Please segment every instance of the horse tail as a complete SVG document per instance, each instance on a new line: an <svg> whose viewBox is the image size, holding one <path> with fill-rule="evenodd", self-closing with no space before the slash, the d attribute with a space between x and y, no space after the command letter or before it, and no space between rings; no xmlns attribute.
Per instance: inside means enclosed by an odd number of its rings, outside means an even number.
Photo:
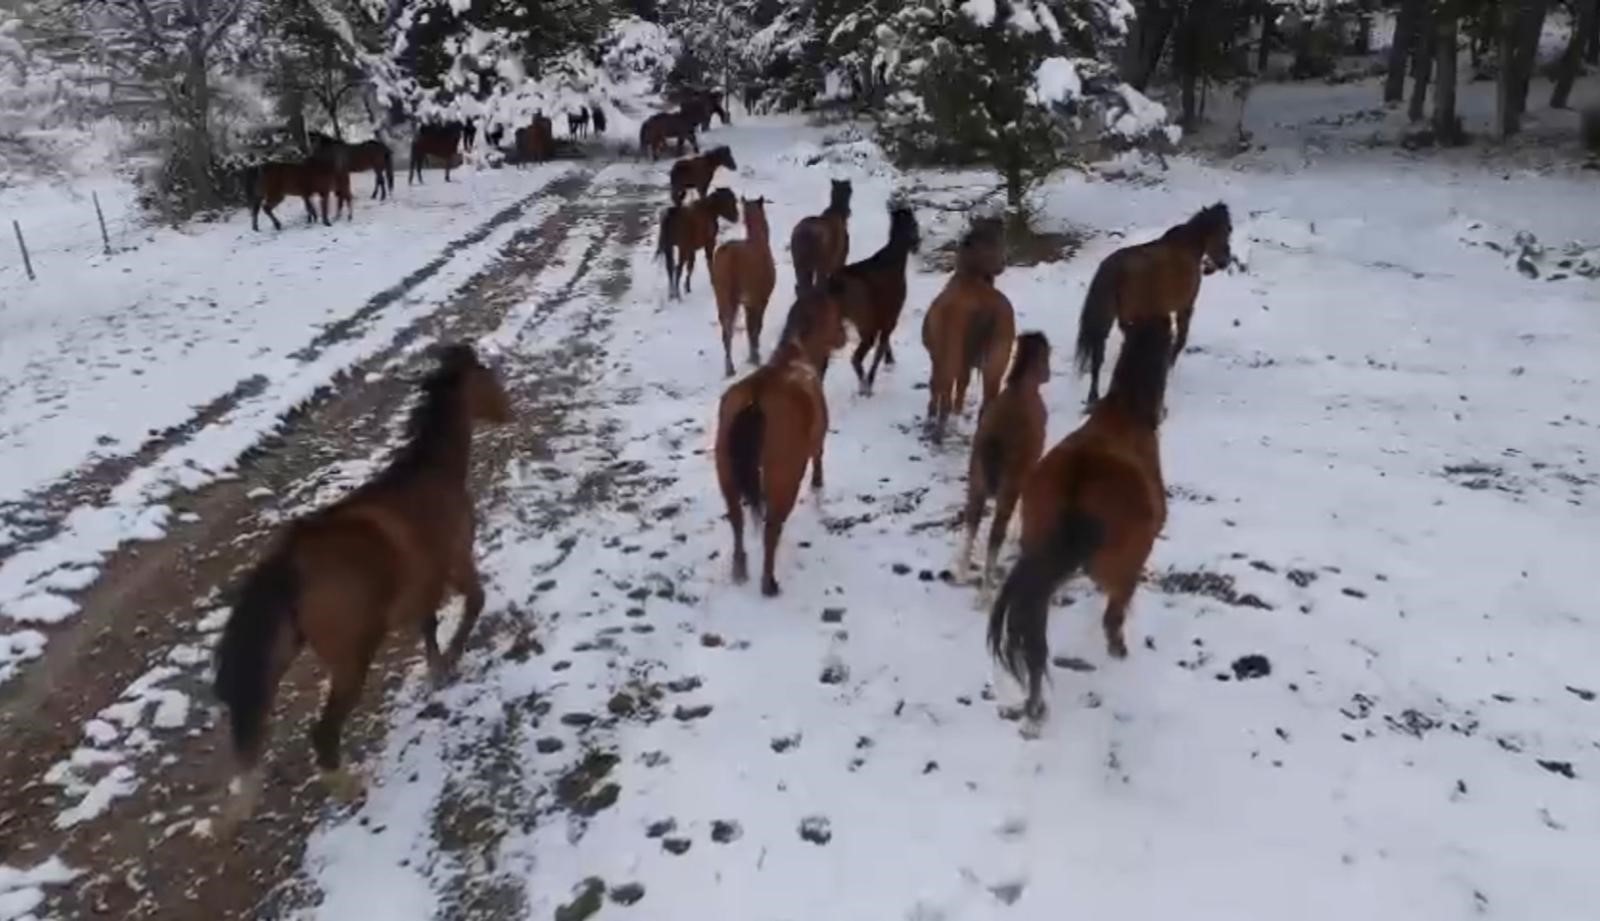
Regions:
<svg viewBox="0 0 1600 921"><path fill-rule="evenodd" d="M394 176L393 155L392 151L388 145L380 143L382 158L380 167L385 177L388 190L392 192L394 188Z"/></svg>
<svg viewBox="0 0 1600 921"><path fill-rule="evenodd" d="M1080 374L1087 373L1104 358L1105 344L1116 317L1116 292L1118 272L1113 257L1101 263L1092 279L1081 310L1076 348L1077 367Z"/></svg>
<svg viewBox="0 0 1600 921"><path fill-rule="evenodd" d="M1002 434L991 434L981 440L976 447L980 477L987 496L998 495L999 483L1005 458L1005 440Z"/></svg>
<svg viewBox="0 0 1600 921"><path fill-rule="evenodd" d="M813 288L819 271L821 258L820 246L812 229L802 222L796 229L791 238L791 256L794 267L797 294L804 295Z"/></svg>
<svg viewBox="0 0 1600 921"><path fill-rule="evenodd" d="M1059 584L1088 561L1103 540L1103 528L1100 521L1069 505L1042 545L1024 552L1005 580L991 613L988 628L988 644L990 652L1012 677L1022 684L1043 673L1048 655L1047 630L1050 597Z"/></svg>
<svg viewBox="0 0 1600 921"><path fill-rule="evenodd" d="M984 357L992 342L998 325L995 311L985 304L970 313L967 318L966 327L963 333L963 360L962 369L963 375L982 366Z"/></svg>
<svg viewBox="0 0 1600 921"><path fill-rule="evenodd" d="M676 232L681 218L681 207L674 205L667 208L660 220L658 245L656 253L657 257L665 257L670 271L672 263L672 250Z"/></svg>
<svg viewBox="0 0 1600 921"><path fill-rule="evenodd" d="M213 688L217 698L229 708L233 751L243 761L252 761L260 753L276 688L275 659L286 642L292 655L302 641L295 624L295 611L300 592L299 578L289 545L285 543L258 565L244 581L219 642Z"/></svg>
<svg viewBox="0 0 1600 921"><path fill-rule="evenodd" d="M731 422L728 442L732 477L738 495L745 504L759 513L764 512L761 467L761 461L766 425L765 413L761 405L759 390L753 390L749 403L738 411Z"/></svg>

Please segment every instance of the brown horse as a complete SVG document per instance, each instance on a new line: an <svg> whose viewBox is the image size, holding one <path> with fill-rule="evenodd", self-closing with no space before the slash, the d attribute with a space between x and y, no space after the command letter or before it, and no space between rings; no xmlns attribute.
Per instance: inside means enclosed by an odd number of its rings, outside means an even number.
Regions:
<svg viewBox="0 0 1600 921"><path fill-rule="evenodd" d="M541 114L535 114L530 125L516 130L514 137L519 163L538 162L546 162L553 156L554 150L553 124L549 118Z"/></svg>
<svg viewBox="0 0 1600 921"><path fill-rule="evenodd" d="M1086 421L1047 453L1028 477L1022 494L1022 554L1004 584L990 616L988 638L990 650L1012 676L1028 685L1024 714L1036 722L1045 715L1041 687L1049 652L1046 633L1050 598L1058 584L1082 567L1108 598L1102 624L1109 656L1120 659L1128 654L1123 632L1127 610L1144 564L1167 517L1158 436L1173 341L1168 317L1156 316L1135 321L1128 330L1105 398L1095 403Z"/></svg>
<svg viewBox="0 0 1600 921"><path fill-rule="evenodd" d="M935 443L942 443L949 415L963 413L972 370L982 373L982 399L979 406L980 414L997 395L1010 357L1015 334L1015 312L1009 300L993 284L995 266L1003 266L1003 248L998 247L986 227L976 228L964 238L954 273L924 316L922 338L931 360L928 415Z"/></svg>
<svg viewBox="0 0 1600 921"><path fill-rule="evenodd" d="M676 161L669 173L671 201L675 204L681 204L690 188L694 188L700 197L704 198L718 167L732 171L738 169L730 149L726 146L718 146L701 155Z"/></svg>
<svg viewBox="0 0 1600 921"><path fill-rule="evenodd" d="M580 137L587 133L590 120L589 110L585 107L579 107L578 111L566 113L570 137Z"/></svg>
<svg viewBox="0 0 1600 921"><path fill-rule="evenodd" d="M1020 335L1005 388L982 412L974 438L968 473L965 515L966 534L955 567L958 580L965 582L975 541L988 499L996 498L996 511L989 535L986 558L980 584L985 596L992 581L997 559L1021 491L1043 448L1048 414L1039 390L1050 377L1050 345L1043 333L1031 332Z"/></svg>
<svg viewBox="0 0 1600 921"><path fill-rule="evenodd" d="M690 291L696 250L704 250L708 276L712 274L713 253L719 226L719 219L734 223L739 219L737 198L731 189L723 187L688 205L672 205L664 213L661 221L657 254L665 257L671 298L679 299L680 277L684 293ZM678 257L674 261L674 249Z"/></svg>
<svg viewBox="0 0 1600 921"><path fill-rule="evenodd" d="M845 266L831 276L842 283L841 304L846 318L857 331L861 341L850 359L863 393L871 394L880 362L894 363L889 339L896 327L906 298L906 276L908 255L920 249L920 231L912 210L908 205L890 203L890 236L885 246L868 258ZM876 345L876 350L870 370L863 370L865 354Z"/></svg>
<svg viewBox="0 0 1600 921"><path fill-rule="evenodd" d="M312 157L300 162L274 161L247 168L243 174L247 202L251 211L252 231L259 231L258 216L264 210L276 230L283 228L273 211L287 196L300 196L305 203L309 223L316 223L320 219L325 226L331 226L328 214L329 195L340 194L341 200L348 195L348 173L341 173L332 159ZM312 200L314 196L321 201L320 217Z"/></svg>
<svg viewBox="0 0 1600 921"><path fill-rule="evenodd" d="M320 132L309 132L314 155L331 155L344 170L349 173L373 171L376 181L371 198L386 199L393 188L392 150L380 140L372 139L356 144L348 144Z"/></svg>
<svg viewBox="0 0 1600 921"><path fill-rule="evenodd" d="M775 286L775 263L771 252L769 228L764 210L765 198L743 199L743 217L746 230L746 239L729 241L718 246L711 264L711 275L721 327L725 358L725 375L734 375L731 349L735 323L741 304L745 310L750 363L759 363L758 345L766 309Z"/></svg>
<svg viewBox="0 0 1600 921"><path fill-rule="evenodd" d="M214 691L229 710L232 745L238 768L237 791L218 822L224 835L251 812L260 784L260 762L267 743L275 689L302 646L308 644L330 677L330 688L325 707L310 736L319 768L333 791L349 797L359 790L359 781L341 769L340 739L343 725L358 702L370 663L387 634L398 629L421 633L429 671L437 685L445 681L460 658L485 599L473 558L475 515L467 481L472 430L477 423L499 424L510 420L510 402L498 378L466 344L442 348L439 367L422 383L423 397L410 418L409 440L382 472L347 497L286 526L265 558L244 580L218 646ZM445 654L439 651L437 609L452 588L466 598L463 618Z"/></svg>
<svg viewBox="0 0 1600 921"><path fill-rule="evenodd" d="M641 156L648 153L653 161L659 158L669 140L675 139L677 143L676 151L680 156L683 152L685 140L699 154L695 123L681 113L656 113L645 120L640 127L639 140Z"/></svg>
<svg viewBox="0 0 1600 921"><path fill-rule="evenodd" d="M1173 363L1185 347L1202 274L1225 268L1231 263L1231 218L1226 204L1219 202L1197 212L1185 223L1172 227L1157 240L1117 250L1101 262L1089 286L1081 312L1076 350L1079 371L1092 377L1088 401L1097 400L1106 342L1114 319L1125 334L1132 323L1154 315L1177 323L1171 358Z"/></svg>
<svg viewBox="0 0 1600 921"><path fill-rule="evenodd" d="M755 514L764 518L762 592L767 597L780 592L774 573L775 552L785 523L797 498L808 461L814 491L823 487L823 449L829 420L819 369L833 350L844 346L845 336L839 307L829 291L819 290L802 297L791 309L780 344L767 363L728 388L719 405L715 450L716 471L734 540L732 578L738 584L748 579L742 506L749 505Z"/></svg>
<svg viewBox="0 0 1600 921"><path fill-rule="evenodd" d="M849 247L848 220L850 216L853 191L851 180L831 180L829 204L822 214L807 217L798 222L791 234L790 248L796 282L797 295L809 291L846 263Z"/></svg>
<svg viewBox="0 0 1600 921"><path fill-rule="evenodd" d="M721 94L707 91L691 91L680 105L680 114L689 119L702 131L710 130L712 115L719 117L723 125L731 124L731 119L724 105Z"/></svg>
<svg viewBox="0 0 1600 921"><path fill-rule="evenodd" d="M444 177L446 182L450 181L450 172L456 161L458 149L463 149L464 127L461 123L452 122L444 125L425 124L418 127L411 144L408 184L423 182L422 174L425 160L430 157L443 161Z"/></svg>

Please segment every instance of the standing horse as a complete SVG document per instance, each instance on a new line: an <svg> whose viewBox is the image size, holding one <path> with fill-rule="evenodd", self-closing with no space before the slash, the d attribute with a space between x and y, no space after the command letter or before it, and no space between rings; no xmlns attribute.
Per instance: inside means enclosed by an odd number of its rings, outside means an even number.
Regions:
<svg viewBox="0 0 1600 921"><path fill-rule="evenodd" d="M1080 316L1076 353L1079 371L1092 377L1088 401L1097 400L1106 342L1114 319L1125 334L1130 325L1146 317L1160 317L1177 324L1171 359L1174 364L1185 346L1202 275L1228 267L1231 261L1231 218L1226 204L1219 202L1197 212L1186 222L1168 229L1158 240L1117 250L1101 262L1089 286Z"/></svg>
<svg viewBox="0 0 1600 921"><path fill-rule="evenodd" d="M711 275L721 328L725 359L725 374L730 377L735 373L730 351L734 327L740 307L744 306L750 363L759 363L758 346L765 313L775 284L775 263L771 252L769 227L764 210L765 198L743 199L743 217L746 230L745 239L725 242L717 248L711 264Z"/></svg>
<svg viewBox="0 0 1600 921"><path fill-rule="evenodd" d="M585 107L581 107L575 112L570 112L566 115L569 129L569 135L573 137L582 137L586 132L590 119L589 110Z"/></svg>
<svg viewBox="0 0 1600 921"><path fill-rule="evenodd" d="M1045 707L1040 690L1048 658L1047 628L1050 598L1057 586L1081 567L1107 596L1102 625L1110 657L1125 658L1124 621L1143 566L1167 517L1158 435L1173 341L1168 317L1154 315L1130 324L1106 396L1094 404L1086 421L1040 459L1024 485L1022 500L1022 554L1004 583L989 620L988 643L991 652L1014 678L1027 683L1028 695L1023 714L1035 722L1043 718Z"/></svg>
<svg viewBox="0 0 1600 921"><path fill-rule="evenodd" d="M371 139L358 144L351 145L319 132L309 132L314 154L329 151L341 159L345 170L352 173L370 171L374 173L376 181L371 197L386 199L393 188L392 150L380 140Z"/></svg>
<svg viewBox="0 0 1600 921"><path fill-rule="evenodd" d="M680 108L680 114L689 119L702 131L710 130L712 116L717 115L724 126L731 123L731 119L724 105L720 94L704 91L693 91L684 100Z"/></svg>
<svg viewBox="0 0 1600 921"><path fill-rule="evenodd" d="M396 629L420 632L434 684L443 683L459 660L485 599L473 556L475 516L467 481L472 430L477 423L499 424L510 420L510 403L495 372L482 365L472 347L458 344L441 349L439 367L422 383L423 398L411 415L408 442L382 472L344 499L287 525L269 552L244 581L218 646L214 691L229 710L232 745L238 769L237 791L218 821L224 835L250 814L260 787L260 762L268 740L271 710L277 686L301 647L308 644L331 679L326 705L311 734L317 764L332 791L348 796L357 792L360 782L341 768L341 728L359 700L369 666L385 636ZM465 612L446 653L439 653L437 608L451 589L465 596Z"/></svg>
<svg viewBox="0 0 1600 921"><path fill-rule="evenodd" d="M956 270L924 316L922 338L931 360L928 415L935 443L942 443L949 414L964 412L966 395L973 370L981 372L982 381L981 413L999 391L1010 357L1015 334L1015 313L1010 301L992 283L1004 261L1003 247L991 224L978 224L964 237L956 262Z"/></svg>
<svg viewBox="0 0 1600 921"><path fill-rule="evenodd" d="M853 191L851 180L831 180L829 204L822 214L807 217L798 222L791 234L790 248L796 282L796 292L803 295L844 265L848 257L849 241L848 227Z"/></svg>
<svg viewBox="0 0 1600 921"><path fill-rule="evenodd" d="M594 134L598 136L605 134L607 129L607 122L604 110L601 106L595 105L590 105L589 110L592 121Z"/></svg>
<svg viewBox="0 0 1600 921"><path fill-rule="evenodd" d="M785 523L797 498L808 461L811 465L811 483L814 490L823 488L823 452L829 417L819 371L830 353L846 342L840 311L830 292L820 289L804 296L792 307L780 343L767 363L730 387L720 400L714 453L717 475L734 541L731 578L738 584L748 579L743 530L743 506L748 505L757 516L764 517L762 594L771 598L781 591L774 575L775 552Z"/></svg>
<svg viewBox="0 0 1600 921"><path fill-rule="evenodd" d="M964 521L966 533L955 567L958 580L964 582L987 500L996 498L996 511L989 535L985 564L980 581L982 597L986 597L1012 515L1027 478L1041 454L1046 433L1047 411L1039 390L1050 377L1050 345L1043 333L1029 332L1019 337L1005 389L982 411L974 438L969 463Z"/></svg>
<svg viewBox="0 0 1600 921"><path fill-rule="evenodd" d="M897 325L906 297L906 276L908 255L920 249L920 232L912 209L907 205L890 203L890 237L883 247L867 259L847 265L831 276L842 282L841 305L847 320L857 331L861 341L850 359L863 394L871 394L880 361L894 362L889 340ZM867 353L875 344L876 350L870 370L864 370L863 363Z"/></svg>
<svg viewBox="0 0 1600 921"><path fill-rule="evenodd" d="M701 155L676 161L669 174L671 200L675 204L681 204L690 188L694 189L703 199L719 167L732 171L738 169L730 149L726 146L718 146Z"/></svg>
<svg viewBox="0 0 1600 921"><path fill-rule="evenodd" d="M679 113L656 113L648 118L641 124L639 136L640 155L649 154L652 161L658 159L668 140L675 139L677 143L677 154L682 155L685 141L699 154L695 123Z"/></svg>
<svg viewBox="0 0 1600 921"><path fill-rule="evenodd" d="M321 202L320 220L326 226L331 226L328 214L329 197L344 190L347 195L347 173L342 184L340 170L332 159L312 157L300 162L282 161L267 162L245 169L242 176L248 205L251 212L252 231L259 231L258 216L264 210L277 231L283 228L273 211L286 197L293 195L303 198L310 223L316 223L320 217L313 201L313 195Z"/></svg>
<svg viewBox="0 0 1600 921"><path fill-rule="evenodd" d="M708 276L712 274L713 253L720 220L736 223L739 218L737 197L725 186L688 205L672 205L664 213L661 221L657 254L665 257L671 299L679 299L680 277L684 293L691 290L696 250L704 250ZM678 257L674 261L674 249Z"/></svg>
<svg viewBox="0 0 1600 921"><path fill-rule="evenodd" d="M464 139L462 125L453 122L443 125L432 125L426 124L419 126L412 141L408 174L408 184L423 182L422 173L425 159L429 156L443 160L444 178L446 182L450 182L450 171L454 164L458 150L462 147Z"/></svg>
<svg viewBox="0 0 1600 921"><path fill-rule="evenodd" d="M519 163L535 162L539 163L548 161L554 154L553 124L550 119L541 113L536 113L529 126L517 129L514 138Z"/></svg>

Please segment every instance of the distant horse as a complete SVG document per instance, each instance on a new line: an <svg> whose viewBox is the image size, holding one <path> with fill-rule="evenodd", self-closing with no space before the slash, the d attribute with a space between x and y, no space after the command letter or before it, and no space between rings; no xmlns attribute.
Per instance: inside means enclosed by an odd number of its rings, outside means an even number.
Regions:
<svg viewBox="0 0 1600 921"><path fill-rule="evenodd" d="M920 249L920 231L911 208L907 205L890 203L890 237L883 247L867 259L847 265L835 272L832 277L844 283L839 299L846 319L857 331L861 341L850 360L863 394L871 394L880 362L894 363L890 338L896 327L906 299L906 276L908 255ZM863 363L866 353L876 345L876 349L870 370L864 370Z"/></svg>
<svg viewBox="0 0 1600 921"><path fill-rule="evenodd" d="M328 214L329 197L348 189L347 173L342 174L333 159L312 157L300 162L273 161L246 168L241 174L251 215L252 231L259 231L258 216L264 210L277 231L283 228L273 210L288 196L300 196L305 203L309 223L316 223L320 219L325 226L331 226ZM321 204L320 217L312 197L319 199Z"/></svg>
<svg viewBox="0 0 1600 921"><path fill-rule="evenodd" d="M980 584L985 595L993 579L996 563L1013 513L1027 477L1038 460L1045 441L1047 412L1039 391L1050 376L1050 345L1043 333L1031 332L1019 336L1005 389L981 412L969 462L964 520L966 534L955 567L957 579L964 582L987 500L996 498L996 511L989 535L986 558Z"/></svg>
<svg viewBox="0 0 1600 921"><path fill-rule="evenodd" d="M645 120L640 128L639 139L641 156L648 153L652 160L656 160L664 150L668 141L675 139L677 143L677 154L682 155L685 141L699 154L695 123L680 113L656 113Z"/></svg>
<svg viewBox="0 0 1600 921"><path fill-rule="evenodd" d="M1094 404L1086 421L1040 459L1024 485L1022 500L1022 554L1005 581L989 619L988 646L1011 676L1029 687L1023 714L1035 722L1045 715L1041 687L1048 659L1047 627L1050 599L1057 586L1081 567L1107 596L1103 627L1109 656L1121 659L1127 655L1123 624L1143 566L1167 517L1158 438L1173 339L1168 317L1154 315L1130 324L1105 397Z"/></svg>
<svg viewBox="0 0 1600 921"><path fill-rule="evenodd" d="M805 293L844 265L848 257L849 244L848 221L851 212L852 184L850 180L831 180L829 204L822 214L807 217L798 222L791 234L790 249L793 263L797 294Z"/></svg>
<svg viewBox="0 0 1600 921"><path fill-rule="evenodd" d="M731 119L724 105L720 94L709 92L697 91L689 94L680 107L680 114L689 119L702 131L710 130L712 116L717 115L724 126L731 123Z"/></svg>
<svg viewBox="0 0 1600 921"><path fill-rule="evenodd" d="M797 498L808 461L811 465L811 484L815 491L823 487L823 448L828 425L828 413L819 369L833 350L843 346L845 335L838 306L827 290L820 289L802 297L791 310L780 344L766 364L730 387L720 401L714 451L717 475L734 541L731 578L741 584L749 578L743 530L743 506L764 519L762 593L770 598L781 591L774 574L775 553L785 524Z"/></svg>
<svg viewBox="0 0 1600 921"><path fill-rule="evenodd" d="M742 92L742 103L747 113L758 114L764 89L760 84L750 83L745 86Z"/></svg>
<svg viewBox="0 0 1600 921"><path fill-rule="evenodd" d="M466 151L472 151L477 133L477 118L467 118L446 123L459 129L462 149Z"/></svg>
<svg viewBox="0 0 1600 921"><path fill-rule="evenodd" d="M931 360L928 415L935 443L942 443L949 415L964 413L966 395L973 370L979 371L982 379L982 399L979 406L980 413L998 393L1010 359L1015 332L1015 312L1010 302L992 283L1004 260L1003 247L990 224L977 224L963 239L955 271L924 316L922 338Z"/></svg>
<svg viewBox="0 0 1600 921"><path fill-rule="evenodd" d="M484 134L486 142L490 148L495 149L501 148L505 132L505 127L503 123L496 121L490 124L485 130Z"/></svg>
<svg viewBox="0 0 1600 921"><path fill-rule="evenodd" d="M330 152L337 158L344 170L350 173L372 171L376 180L372 198L386 199L393 188L392 150L380 140L372 139L352 145L318 132L309 132L314 155L323 152Z"/></svg>
<svg viewBox="0 0 1600 921"><path fill-rule="evenodd" d="M464 138L463 126L459 122L442 125L425 124L418 127L411 144L408 184L423 182L422 174L425 160L429 156L443 161L444 177L446 182L450 181L450 171L455 163L458 149L462 149Z"/></svg>
<svg viewBox="0 0 1600 921"><path fill-rule="evenodd" d="M1202 274L1226 268L1231 263L1231 218L1226 204L1219 202L1197 212L1186 222L1168 229L1158 240L1117 250L1101 262L1089 286L1080 316L1076 353L1079 371L1092 377L1088 401L1097 400L1106 342L1114 319L1126 335L1129 325L1151 315L1177 322L1171 360L1174 364L1185 347Z"/></svg>
<svg viewBox="0 0 1600 921"><path fill-rule="evenodd" d="M684 293L691 290L696 251L703 251L706 258L707 275L711 275L719 219L734 223L739 219L737 198L731 189L723 187L688 205L673 205L665 211L660 223L658 254L665 257L671 299L679 299L680 277Z"/></svg>
<svg viewBox="0 0 1600 921"><path fill-rule="evenodd" d="M394 630L419 631L434 684L445 682L460 658L485 599L473 556L475 512L467 481L472 430L477 423L499 424L510 420L510 403L499 379L467 345L451 345L440 351L440 364L422 384L423 398L411 415L408 442L381 473L343 499L287 525L265 557L244 580L218 646L214 691L228 709L239 783L217 826L224 835L250 814L260 787L260 761L266 747L275 689L303 645L309 645L331 679L325 707L310 736L318 767L333 793L353 796L360 782L341 768L340 742L343 725L358 702L370 664L386 635ZM439 651L437 610L450 589L466 597L463 618L445 654Z"/></svg>
<svg viewBox="0 0 1600 921"><path fill-rule="evenodd" d="M517 129L514 138L519 163L545 162L552 158L554 151L553 125L550 119L541 113L536 113L529 126Z"/></svg>
<svg viewBox="0 0 1600 921"><path fill-rule="evenodd" d="M605 135L607 128L607 120L603 107L596 105L590 105L589 110L593 126L593 131L596 136Z"/></svg>
<svg viewBox="0 0 1600 921"><path fill-rule="evenodd" d="M586 134L590 119L589 110L585 107L581 107L575 112L570 112L566 115L569 129L569 135L573 137L580 137Z"/></svg>
<svg viewBox="0 0 1600 921"><path fill-rule="evenodd" d="M669 174L671 200L675 204L681 204L690 188L694 188L700 197L704 197L719 166L731 171L738 169L735 160L728 146L720 146L709 150L704 154L676 161Z"/></svg>
<svg viewBox="0 0 1600 921"><path fill-rule="evenodd" d="M711 265L711 275L721 328L725 359L725 375L732 376L735 370L731 357L731 344L739 308L744 306L750 363L759 363L758 347L765 313L775 285L775 265L770 246L770 233L764 207L765 198L743 199L743 218L746 230L746 239L724 242L716 250Z"/></svg>

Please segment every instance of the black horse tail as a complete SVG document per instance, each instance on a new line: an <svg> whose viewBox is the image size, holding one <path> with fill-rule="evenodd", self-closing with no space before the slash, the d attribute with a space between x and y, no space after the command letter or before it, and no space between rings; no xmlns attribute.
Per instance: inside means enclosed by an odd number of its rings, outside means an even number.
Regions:
<svg viewBox="0 0 1600 921"><path fill-rule="evenodd" d="M997 324L996 312L987 304L982 304L968 315L963 336L963 360L962 371L963 375L980 367L995 335Z"/></svg>
<svg viewBox="0 0 1600 921"><path fill-rule="evenodd" d="M1069 506L1045 542L1022 555L1005 580L991 613L988 628L988 645L991 653L1017 682L1031 684L1044 673L1048 654L1047 633L1049 601L1056 587L1088 561L1103 540L1102 522Z"/></svg>
<svg viewBox="0 0 1600 921"><path fill-rule="evenodd" d="M287 542L258 565L244 581L218 645L213 689L217 697L230 711L231 738L235 754L243 762L254 763L262 749L282 662L277 660L298 650L302 639L294 622L300 591L299 577Z"/></svg>
<svg viewBox="0 0 1600 921"><path fill-rule="evenodd" d="M731 422L728 441L731 471L736 490L742 502L760 514L764 514L765 509L762 485L761 461L766 425L765 413L761 405L759 391L754 391L749 403L738 411Z"/></svg>
<svg viewBox="0 0 1600 921"><path fill-rule="evenodd" d="M819 244L814 233L810 227L802 223L797 228L791 238L791 256L794 267L797 295L802 296L810 292L818 280L820 273L818 269L822 258Z"/></svg>
<svg viewBox="0 0 1600 921"><path fill-rule="evenodd" d="M1076 347L1077 368L1080 374L1086 374L1103 361L1106 341L1116 317L1116 300L1117 264L1113 257L1101 263L1092 279L1081 310Z"/></svg>

